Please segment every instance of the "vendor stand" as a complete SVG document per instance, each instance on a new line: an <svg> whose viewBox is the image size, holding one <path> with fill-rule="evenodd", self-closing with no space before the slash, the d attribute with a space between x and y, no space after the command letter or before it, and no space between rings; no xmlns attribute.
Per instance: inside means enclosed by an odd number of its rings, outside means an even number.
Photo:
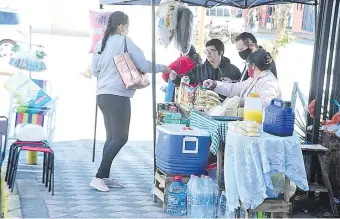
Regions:
<svg viewBox="0 0 340 219"><path fill-rule="evenodd" d="M207 1L201 2L195 2L197 1L191 2L185 1L192 5L200 5L206 7L210 7L214 5L227 5L234 6L242 8L249 8L267 4L276 4L276 1L245 1L217 1L211 2ZM153 22L153 29L152 27L153 35L152 60L153 60L153 89L154 123L156 120L156 115L155 93L156 93L155 86L155 61L156 57L155 52L155 14L154 16L155 9L155 5L160 2L153 0L151 2L152 9L153 15L152 14ZM149 5L150 3L149 1L133 1L135 2L127 1L120 1L102 0L100 4L112 4L129 5L133 4L144 5ZM330 26L326 24L330 24L329 20L331 13L323 13L329 16L320 18L318 24L318 29L324 24L323 26ZM330 7L325 7L324 3L320 9L320 13L326 10L332 10L330 6L329 1L323 1L329 3L325 5ZM295 3L310 4L315 4L317 1L302 1L299 0ZM324 35L320 38L320 35L317 35L317 41L320 39L324 41L324 43L328 41ZM319 66L325 66L324 60L315 60ZM155 138L156 134L155 122L154 124L154 144L156 144L156 140ZM277 1L277 3L294 3L291 1ZM313 72L320 72L314 65L313 67ZM220 128L216 128L218 125L214 122L210 123L215 125L213 125L215 130ZM222 146L221 148L219 143L219 145L216 150L222 151ZM324 81L322 80L313 80L313 85L315 81ZM218 157L223 154L221 153L217 153ZM194 122L195 116L191 117ZM321 47L325 47L322 43ZM315 96L315 94L311 94L311 96ZM317 95L321 96L318 92ZM319 49L318 45L316 48ZM321 57L326 57L325 55ZM316 77L316 74L313 75ZM316 136L314 132L314 136ZM201 117L198 118L202 119ZM319 112L319 110L316 111ZM195 122L192 123L195 124Z"/></svg>

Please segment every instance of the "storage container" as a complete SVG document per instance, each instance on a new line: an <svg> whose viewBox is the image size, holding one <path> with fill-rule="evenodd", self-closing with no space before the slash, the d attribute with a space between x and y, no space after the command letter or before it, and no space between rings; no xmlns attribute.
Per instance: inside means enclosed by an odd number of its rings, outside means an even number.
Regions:
<svg viewBox="0 0 340 219"><path fill-rule="evenodd" d="M193 128L178 124L166 124L157 127L157 142L155 151L156 155L156 163L158 168L168 174L179 174L183 175L200 174L204 173L208 158L210 142L210 134L207 132L197 128Z"/></svg>
<svg viewBox="0 0 340 219"><path fill-rule="evenodd" d="M263 112L262 104L261 100L256 93L250 93L249 96L245 98L244 111L244 120L247 121L255 121L260 124L262 123L262 110Z"/></svg>
<svg viewBox="0 0 340 219"><path fill-rule="evenodd" d="M284 137L285 136L292 136L293 134L294 128L295 114L291 107L291 103L288 101L283 102L282 100L277 99L273 99L268 107L266 107L265 112L265 116L263 124L263 131L273 135Z"/></svg>

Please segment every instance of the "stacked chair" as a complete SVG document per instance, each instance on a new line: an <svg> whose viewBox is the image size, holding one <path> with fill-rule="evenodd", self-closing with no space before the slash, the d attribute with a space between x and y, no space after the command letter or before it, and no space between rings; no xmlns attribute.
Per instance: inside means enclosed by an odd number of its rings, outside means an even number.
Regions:
<svg viewBox="0 0 340 219"><path fill-rule="evenodd" d="M10 147L7 167L5 179L7 183L8 187L12 192L14 186L20 153L22 151L29 151L40 152L44 153L42 183L45 183L45 187L48 187L50 193L52 190L52 195L54 195L54 153L47 141L34 141L30 142L28 141L24 141L16 140Z"/></svg>
<svg viewBox="0 0 340 219"><path fill-rule="evenodd" d="M5 158L5 155L7 143L8 134L7 136L8 130L8 121L7 117L3 116L0 116L0 154L1 152L0 168L1 170L2 164ZM0 177L1 179L1 175L0 173Z"/></svg>
<svg viewBox="0 0 340 219"><path fill-rule="evenodd" d="M14 128L11 123L14 119L15 123L15 130L9 138L15 140L15 142L11 144L9 151L8 162L5 180L7 183L9 189L13 190L15 184L16 174L18 167L20 152L23 151L39 152L44 154L43 159L43 167L42 182L50 193L51 191L54 196L54 153L50 145L50 143L54 137L55 127L55 119L57 98L52 99L48 105L40 108L27 106L21 106L20 104L16 104L12 96L10 107L9 116L8 133L12 133L9 131ZM51 96L51 89L47 90L48 86L47 87L48 82L41 80L32 80L50 96ZM13 113L16 116L13 118Z"/></svg>

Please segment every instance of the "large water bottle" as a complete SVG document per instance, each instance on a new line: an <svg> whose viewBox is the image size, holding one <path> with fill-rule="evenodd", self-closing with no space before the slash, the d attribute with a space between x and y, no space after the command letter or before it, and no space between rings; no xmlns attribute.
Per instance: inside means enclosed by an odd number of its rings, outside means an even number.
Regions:
<svg viewBox="0 0 340 219"><path fill-rule="evenodd" d="M203 198L203 208L202 208L204 213L203 216L205 218L214 218L215 216L215 194L214 190L215 190L214 186L209 179L209 177L207 176L202 176L203 186L204 195Z"/></svg>
<svg viewBox="0 0 340 219"><path fill-rule="evenodd" d="M217 217L218 210L219 200L219 187L215 181L211 178L209 176L209 181L213 189L214 199L214 216Z"/></svg>
<svg viewBox="0 0 340 219"><path fill-rule="evenodd" d="M227 214L226 203L227 199L226 198L226 194L224 190L221 194L220 199L219 197L218 213L218 218L225 218L226 214Z"/></svg>
<svg viewBox="0 0 340 219"><path fill-rule="evenodd" d="M192 215L191 207L193 198L193 186L195 183L195 176L193 175L192 174L187 184L187 211L188 217L191 217Z"/></svg>
<svg viewBox="0 0 340 219"><path fill-rule="evenodd" d="M187 190L186 186L183 182L181 176L175 176L173 181L170 185L168 191L168 206L167 211L169 215L177 216L181 216L186 215L187 199Z"/></svg>
<svg viewBox="0 0 340 219"><path fill-rule="evenodd" d="M194 218L203 218L203 212L201 200L204 195L202 187L202 180L198 176L194 176L193 181L191 186L192 190L191 191L192 197L191 208L189 217Z"/></svg>

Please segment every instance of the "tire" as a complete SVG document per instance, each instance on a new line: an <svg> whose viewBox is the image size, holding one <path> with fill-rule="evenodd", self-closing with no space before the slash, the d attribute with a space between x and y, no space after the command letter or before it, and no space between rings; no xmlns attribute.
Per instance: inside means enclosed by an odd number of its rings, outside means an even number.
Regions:
<svg viewBox="0 0 340 219"><path fill-rule="evenodd" d="M1 40L0 43L0 58L9 57L14 53L10 50L16 45L17 45L15 41L7 39L3 40ZM7 46L11 48L6 48Z"/></svg>

